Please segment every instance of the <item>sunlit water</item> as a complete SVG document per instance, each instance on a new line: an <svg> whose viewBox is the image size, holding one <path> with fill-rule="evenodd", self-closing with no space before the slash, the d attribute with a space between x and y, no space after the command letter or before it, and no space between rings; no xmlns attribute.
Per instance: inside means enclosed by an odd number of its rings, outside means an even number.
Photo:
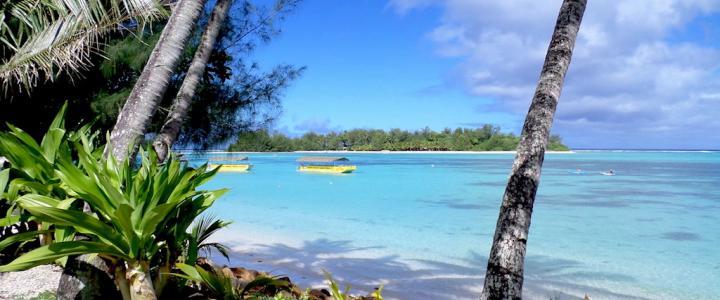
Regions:
<svg viewBox="0 0 720 300"><path fill-rule="evenodd" d="M230 264L239 264L289 275L300 284L311 285L321 282L323 269L363 292L383 282L387 296L403 299L470 299L478 297L500 203L513 158L512 154L346 154L360 169L350 175L319 175L297 173L295 160L303 154L249 154L254 170L247 174L220 173L208 184L209 188L226 187L232 189L210 211L217 216L234 221L234 225L217 236L237 249ZM639 298L658 299L720 299L720 152L616 152L604 151L547 155L534 211L528 245L525 279L525 299L571 299L588 294L593 299ZM218 154L190 155L192 164L198 164ZM614 168L617 176L602 176L600 172ZM583 170L582 174L571 173L579 168Z"/></svg>

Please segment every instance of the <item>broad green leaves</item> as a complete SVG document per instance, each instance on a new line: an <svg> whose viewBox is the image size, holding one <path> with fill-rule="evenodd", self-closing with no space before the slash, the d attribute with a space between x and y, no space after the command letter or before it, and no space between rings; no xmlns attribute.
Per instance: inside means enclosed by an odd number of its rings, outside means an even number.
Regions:
<svg viewBox="0 0 720 300"><path fill-rule="evenodd" d="M58 228L64 230L69 228L88 237L103 247L74 247L72 254L96 253L131 261L151 261L162 244L184 240L189 237L187 231L193 220L209 207L226 190L206 191L197 189L216 172L207 170L204 166L197 169L190 168L173 156L164 164L158 164L152 152L141 152L142 165L135 171L125 162L117 162L112 157L104 160L86 152L79 143L75 143L78 166L62 157L57 162L55 172L67 194L86 201L95 214L90 215L70 207L75 198L60 199L38 194L27 194L19 197L16 202L37 220L53 224ZM42 259L18 258L18 263L11 263L13 269L29 267L48 262ZM212 226L203 238L218 229L219 223ZM50 251L58 248L61 254L70 251L62 247L43 250ZM64 255L59 254L52 256L58 258ZM93 252L101 249L107 252Z"/></svg>
<svg viewBox="0 0 720 300"><path fill-rule="evenodd" d="M172 155L164 164L159 164L154 151L140 151L141 165L133 169L127 161L118 161L111 155L104 159L101 154L102 147L95 147L97 134L91 132L88 125L75 132L65 131L64 124L65 107L62 108L39 145L31 137L21 130L11 126L9 132L0 133L0 155L8 157L12 168L0 171L0 196L23 210L25 218L31 218L41 223L43 228L54 228L55 244L40 248L22 256L0 270L18 270L42 264L73 254L85 254L96 253L104 256L129 261L152 261L161 249L167 249L173 253L187 253L181 248L191 243L197 247L194 237L188 231L193 221L222 195L226 190L205 191L199 188L215 174L215 170L208 171L206 166L192 168ZM80 233L90 239L87 243L71 243L75 233ZM89 214L82 211L76 201L83 201L89 205L93 213ZM9 215L0 222L9 223L19 221L22 216ZM201 241L225 223L218 223L209 228L210 232L203 235ZM23 235L21 239L32 238L32 235Z"/></svg>
<svg viewBox="0 0 720 300"><path fill-rule="evenodd" d="M34 220L42 230L15 235L0 242L0 251L9 245L30 241L42 235L41 241L48 244L24 254L6 265L0 266L0 272L18 271L53 262L64 262L69 255L95 254L104 259L118 272L132 273L128 266L146 266L155 270L170 270L177 261L194 263L198 249L214 247L224 254L226 250L223 245L202 243L208 236L227 224L218 220L201 224L201 228L188 232L195 219L215 202L226 190L207 191L200 188L217 172L204 166L193 168L171 155L166 162L160 164L154 151L140 151L140 165L134 169L127 160L118 161L113 156L103 157L102 148L96 143L97 133L93 133L87 125L76 131L69 131L64 128L64 106L39 144L23 131L8 124L9 131L0 133L0 156L6 156L12 167L0 171L0 201L7 201L12 205L7 216L0 220L0 224L10 224L20 221ZM149 279L141 282L157 281L160 291L166 272L144 272ZM81 201L89 206L91 213L83 212ZM75 241L75 234L81 234L87 240Z"/></svg>
<svg viewBox="0 0 720 300"><path fill-rule="evenodd" d="M100 253L107 256L124 257L123 253L119 252L111 246L100 242L86 241L70 241L66 242L60 242L40 247L36 249L24 254L7 265L0 266L0 272L8 272L25 270L36 266L50 263L54 261L71 255L75 255L91 253Z"/></svg>

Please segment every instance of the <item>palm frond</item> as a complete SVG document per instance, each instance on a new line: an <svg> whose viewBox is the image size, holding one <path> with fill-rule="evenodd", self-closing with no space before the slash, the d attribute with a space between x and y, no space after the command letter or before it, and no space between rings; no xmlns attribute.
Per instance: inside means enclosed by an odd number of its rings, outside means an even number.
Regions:
<svg viewBox="0 0 720 300"><path fill-rule="evenodd" d="M213 242L206 243L206 240L213 234L219 230L231 224L231 222L221 220L212 215L206 215L196 221L190 233L191 244L197 245L197 252L201 251L205 252L206 256L211 256L213 249L218 251L224 257L229 260L229 248L222 244L221 243Z"/></svg>
<svg viewBox="0 0 720 300"><path fill-rule="evenodd" d="M5 86L16 83L23 85L27 89L35 86L40 79L51 80L60 72L76 73L88 67L92 53L99 50L100 37L110 32L125 29L124 24L136 24L140 26L166 15L165 9L155 0L17 0L15 4L6 5L4 13L10 17L0 19L0 44L6 47L10 53L0 64L0 79Z"/></svg>
<svg viewBox="0 0 720 300"><path fill-rule="evenodd" d="M229 261L229 255L230 249L226 246L220 243L204 243L199 246L199 250L204 251L207 257L210 257L212 254L212 250L214 249Z"/></svg>
<svg viewBox="0 0 720 300"><path fill-rule="evenodd" d="M229 225L231 222L221 220L216 217L212 215L205 215L197 221L195 225L192 229L192 236L197 240L198 244L202 244L206 240L213 234L220 229Z"/></svg>

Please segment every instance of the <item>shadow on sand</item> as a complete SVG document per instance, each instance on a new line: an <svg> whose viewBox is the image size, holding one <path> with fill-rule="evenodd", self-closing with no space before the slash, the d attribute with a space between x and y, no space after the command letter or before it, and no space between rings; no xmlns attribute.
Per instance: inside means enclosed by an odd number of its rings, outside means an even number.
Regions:
<svg viewBox="0 0 720 300"><path fill-rule="evenodd" d="M385 285L383 295L390 299L478 299L482 288L487 258L477 253L471 252L467 257L450 262L423 260L403 259L395 255L382 255L382 247L356 247L349 241L318 240L306 241L299 247L282 244L231 245L235 250L231 255L231 264L267 271L277 275L288 275L298 284L304 287L323 285L323 278L322 270L327 270L344 286L349 283L355 293L368 293L381 284ZM607 273L584 270L582 262L531 255L526 260L526 278L524 286L524 299L580 299L586 293L594 299L645 299L629 295L617 294L608 290L572 283L598 279L605 281L633 282L634 278L620 274ZM218 263L222 259L215 257Z"/></svg>

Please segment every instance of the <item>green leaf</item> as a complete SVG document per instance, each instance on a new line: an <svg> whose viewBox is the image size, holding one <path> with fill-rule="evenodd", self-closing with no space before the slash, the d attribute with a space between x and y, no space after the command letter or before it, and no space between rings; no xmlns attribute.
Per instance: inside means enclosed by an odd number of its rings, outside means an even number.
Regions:
<svg viewBox="0 0 720 300"><path fill-rule="evenodd" d="M8 183L10 169L5 169L1 171L0 172L0 199L3 199L4 197L4 193Z"/></svg>
<svg viewBox="0 0 720 300"><path fill-rule="evenodd" d="M49 164L43 155L41 149L30 136L20 130L15 128L16 132L6 133L0 133L0 153L10 161L13 169L21 170L29 175L33 178L40 179L46 179L51 176L52 165ZM14 128L13 126L8 124L9 128Z"/></svg>
<svg viewBox="0 0 720 300"><path fill-rule="evenodd" d="M17 201L23 201L22 205L25 206L51 207L56 207L60 206L61 202L60 200L51 197L38 194L26 194L17 199Z"/></svg>
<svg viewBox="0 0 720 300"><path fill-rule="evenodd" d="M125 238L128 242L129 248L130 253L138 253L140 245L138 240L140 233L135 230L131 220L131 216L133 208L127 204L121 204L116 210L113 216L113 222L121 229L121 233Z"/></svg>
<svg viewBox="0 0 720 300"><path fill-rule="evenodd" d="M21 190L29 192L32 191L39 194L49 194L52 188L52 186L45 183L39 182L34 180L30 180L23 178L16 178L11 181L10 185L14 187L16 190L21 191Z"/></svg>
<svg viewBox="0 0 720 300"><path fill-rule="evenodd" d="M194 266L191 266L183 263L179 263L175 266L179 269L184 273L191 279L195 281L201 281L202 279Z"/></svg>
<svg viewBox="0 0 720 300"><path fill-rule="evenodd" d="M24 131L10 124L6 124L10 130L12 135L22 142L24 144L31 150L35 150L38 154L39 153L40 147L34 139L28 134Z"/></svg>
<svg viewBox="0 0 720 300"><path fill-rule="evenodd" d="M49 207L36 206L32 200L27 200L26 195L18 199L20 205L34 216L40 220L49 222L58 225L73 227L77 232L94 236L115 248L125 253L129 252L129 245L123 238L114 228L103 223L91 216L82 212L72 210Z"/></svg>
<svg viewBox="0 0 720 300"><path fill-rule="evenodd" d="M58 128L53 128L48 131L43 138L41 145L45 159L50 163L54 163L57 152L59 148L66 133L64 129Z"/></svg>
<svg viewBox="0 0 720 300"><path fill-rule="evenodd" d="M11 215L4 218L0 218L0 227L3 227L10 226L19 222L21 218L21 216L17 215Z"/></svg>
<svg viewBox="0 0 720 300"><path fill-rule="evenodd" d="M57 165L58 169L55 173L67 187L81 198L90 204L94 209L98 210L105 215L112 211L112 205L99 187L87 176L83 172L70 162L60 158Z"/></svg>
<svg viewBox="0 0 720 300"><path fill-rule="evenodd" d="M220 243L204 243L206 244L201 244L199 248L208 252L211 252L211 249L215 249L224 257L229 261L229 255L230 249L226 246Z"/></svg>
<svg viewBox="0 0 720 300"><path fill-rule="evenodd" d="M0 272L9 272L26 270L36 266L50 263L58 259L72 255L88 254L95 253L127 259L123 254L118 252L115 248L98 242L84 241L69 241L67 242L60 242L40 247L21 256L6 265L0 266Z"/></svg>
<svg viewBox="0 0 720 300"><path fill-rule="evenodd" d="M0 241L0 251L11 245L19 242L37 239L39 235L46 233L52 232L52 230L42 230L38 231L34 231L15 234L9 236L1 240Z"/></svg>
<svg viewBox="0 0 720 300"><path fill-rule="evenodd" d="M140 229L142 233L142 238L145 239L149 237L156 232L157 226L161 223L167 220L167 215L182 203L166 203L153 208L143 216L142 220L140 224Z"/></svg>
<svg viewBox="0 0 720 300"><path fill-rule="evenodd" d="M55 117L49 128L49 130L56 129L64 129L65 123L65 113L67 109L68 103L66 100L63 105L58 112Z"/></svg>

